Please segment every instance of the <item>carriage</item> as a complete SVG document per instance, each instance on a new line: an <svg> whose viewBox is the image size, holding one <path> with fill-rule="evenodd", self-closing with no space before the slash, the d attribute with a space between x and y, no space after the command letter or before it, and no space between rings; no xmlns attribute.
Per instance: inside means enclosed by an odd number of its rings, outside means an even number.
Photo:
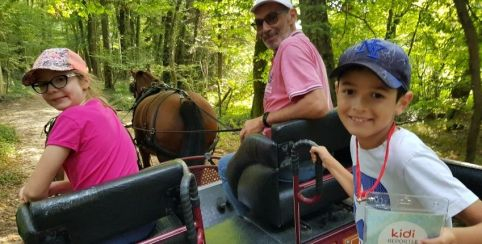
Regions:
<svg viewBox="0 0 482 244"><path fill-rule="evenodd" d="M210 182L214 168L208 165L205 170L199 171L200 166L190 170L182 160L176 159L142 170L139 174L81 191L20 206L17 213L17 221L18 231L25 243L55 242L60 243L96 243L152 221L157 221L156 232L140 243L340 243L358 243L353 220L351 205L342 189L329 174L318 175L314 180L302 183L297 180L296 167L307 156L292 154L299 144L297 138L308 139L327 146L342 161L349 158L348 145L349 136L339 122L337 114L333 113L322 119L309 121L300 120L274 125L272 140L262 137L253 136L246 139L245 147L239 148L258 160L251 160L244 164L237 179L230 179L230 183L237 187L238 198L252 209L248 218L238 217L230 207L219 209L215 200L224 194L218 181ZM482 189L478 181L482 175L482 167L450 160L444 160L450 168L455 176L459 179L478 196L482 197ZM277 177L281 167L292 167L293 182L278 182ZM317 138L312 131L319 131L327 139ZM265 160L273 156L275 160ZM266 162L276 162L272 166Z"/></svg>
<svg viewBox="0 0 482 244"><path fill-rule="evenodd" d="M139 243L335 243L339 244L358 243L352 212L351 201L333 177L322 169L321 164L316 164L316 175L314 179L301 183L298 176L299 168L312 163L308 151L313 143L326 146L347 169L351 167L349 148L350 134L344 129L335 110L320 120L296 120L272 126L272 139L255 135L247 137L238 150L234 169L228 172L228 180L238 199L250 208L248 217L239 217L230 206L219 205L218 199L224 195L217 173L216 166L208 164L188 166L190 159L199 162L199 157L187 157L170 160L142 170L138 174L73 193L21 205L16 214L18 231L25 243L98 243L151 222L156 222L155 231ZM482 188L478 182L482 175L482 167L444 159L454 175L480 198L482 194ZM278 180L281 172L289 172L293 179L285 182Z"/></svg>

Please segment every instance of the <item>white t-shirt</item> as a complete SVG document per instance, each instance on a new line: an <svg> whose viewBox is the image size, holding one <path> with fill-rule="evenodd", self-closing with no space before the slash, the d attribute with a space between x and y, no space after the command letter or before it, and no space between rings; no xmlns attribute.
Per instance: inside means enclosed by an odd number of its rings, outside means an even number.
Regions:
<svg viewBox="0 0 482 244"><path fill-rule="evenodd" d="M448 213L446 225L451 226L451 218L463 210L476 201L478 197L461 183L458 179L454 177L446 164L427 146L413 133L403 128L398 128L394 133L390 142L389 156L384 174L378 186L374 191L395 194L403 194L440 197L445 198L449 200ZM359 146L359 158L360 164L362 189L369 189L375 182L383 165L386 148L386 141L375 149L365 150ZM364 214L363 207L357 207L358 203L355 200L355 219L360 240L363 240ZM351 141L350 148L353 165L355 192L356 195L356 144L355 136L352 136Z"/></svg>

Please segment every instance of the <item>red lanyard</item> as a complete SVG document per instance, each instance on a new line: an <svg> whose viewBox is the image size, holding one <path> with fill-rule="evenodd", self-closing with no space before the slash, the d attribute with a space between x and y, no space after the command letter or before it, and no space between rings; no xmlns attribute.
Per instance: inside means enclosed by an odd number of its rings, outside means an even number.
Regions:
<svg viewBox="0 0 482 244"><path fill-rule="evenodd" d="M361 179L360 164L358 150L358 139L356 139L356 162L357 160L356 169L356 175L357 179L356 192L357 201L361 201L365 199L368 193L373 192L375 189L379 184L384 173L388 159L389 153L389 144L396 127L395 123L393 123L388 133L387 138L387 142L384 160L381 170L377 178L375 183L372 186L372 187L365 191L361 191Z"/></svg>

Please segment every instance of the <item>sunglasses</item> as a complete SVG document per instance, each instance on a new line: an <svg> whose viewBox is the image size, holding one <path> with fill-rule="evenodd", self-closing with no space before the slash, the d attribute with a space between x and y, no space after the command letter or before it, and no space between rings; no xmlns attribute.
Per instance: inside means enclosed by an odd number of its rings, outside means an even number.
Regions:
<svg viewBox="0 0 482 244"><path fill-rule="evenodd" d="M69 78L72 77L78 76L78 74L72 73L69 74L61 75L54 77L49 81L39 81L31 85L35 92L39 93L40 94L46 93L48 90L49 84L58 89L63 88L65 87L67 83Z"/></svg>
<svg viewBox="0 0 482 244"><path fill-rule="evenodd" d="M279 11L274 11L267 14L264 18L260 19L255 19L253 23L250 25L254 28L258 30L262 29L264 21L265 22L271 26L276 24L277 23L279 19L278 16L281 14L288 12L288 10L277 10Z"/></svg>

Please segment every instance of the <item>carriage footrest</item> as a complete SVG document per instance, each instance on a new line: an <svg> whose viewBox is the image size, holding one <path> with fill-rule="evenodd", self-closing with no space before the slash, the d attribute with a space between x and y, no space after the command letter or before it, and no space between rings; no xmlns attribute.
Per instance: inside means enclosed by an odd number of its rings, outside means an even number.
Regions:
<svg viewBox="0 0 482 244"><path fill-rule="evenodd" d="M161 236L167 233L175 230L184 226L180 219L175 215L174 214L170 214L160 219L156 222L156 225L153 231L146 240L153 239L153 238ZM187 243L186 232L185 232L181 234L168 239L169 240L162 241L162 243L167 243L167 244L171 243L175 244L180 243Z"/></svg>

